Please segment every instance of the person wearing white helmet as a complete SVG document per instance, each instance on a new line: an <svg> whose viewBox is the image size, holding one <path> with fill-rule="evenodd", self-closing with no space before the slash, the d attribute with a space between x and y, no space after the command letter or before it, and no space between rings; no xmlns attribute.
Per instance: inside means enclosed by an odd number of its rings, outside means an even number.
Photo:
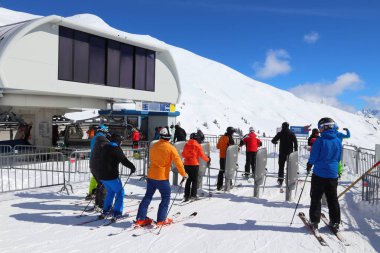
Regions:
<svg viewBox="0 0 380 253"><path fill-rule="evenodd" d="M253 127L249 127L249 133L246 135L244 137L241 141L239 145L241 148L244 144L246 147L246 155L245 172L245 176L247 179L250 175L250 168L252 168L252 177L254 177L256 165L256 157L258 149L262 144L259 138L256 137L255 131Z"/></svg>
<svg viewBox="0 0 380 253"><path fill-rule="evenodd" d="M307 173L309 174L313 166L314 167L312 176L310 193L311 199L309 212L310 220L310 224L313 229L318 229L318 225L320 221L321 213L321 198L324 193L326 196L328 205L330 222L330 226L336 233L339 229L339 225L341 221L340 207L337 195L338 177L338 167L342 152L342 144L336 129L336 124L334 120L326 117L319 120L318 126L321 136L315 140L307 165Z"/></svg>
<svg viewBox="0 0 380 253"><path fill-rule="evenodd" d="M161 203L160 203L157 215L157 225L160 226L168 224L172 222L173 219L167 218L171 192L171 189L169 181L169 176L171 169L171 164L174 163L178 171L184 178L189 177L185 171L184 166L176 148L169 142L171 137L169 127L166 127L160 130L160 140L152 145L150 151L150 163L147 178L147 186L145 195L139 206L135 224L135 226L145 226L150 224L154 221L147 217L147 211L154 194L158 189L161 195Z"/></svg>

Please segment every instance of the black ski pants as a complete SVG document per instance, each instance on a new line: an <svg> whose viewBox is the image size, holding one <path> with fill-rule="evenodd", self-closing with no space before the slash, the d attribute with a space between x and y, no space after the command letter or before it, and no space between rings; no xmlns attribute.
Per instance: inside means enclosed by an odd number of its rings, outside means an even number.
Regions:
<svg viewBox="0 0 380 253"><path fill-rule="evenodd" d="M99 208L103 208L104 201L106 194L106 189L99 179L98 178L94 176L96 181L97 181L97 186L95 190L95 205L99 207Z"/></svg>
<svg viewBox="0 0 380 253"><path fill-rule="evenodd" d="M337 193L338 179L327 178L323 178L313 174L311 181L311 192L310 190L311 201L309 213L310 221L318 223L320 222L321 210L321 200L323 193L325 193L328 205L330 222L335 223L340 223L341 219L340 212L340 208L338 200Z"/></svg>
<svg viewBox="0 0 380 253"><path fill-rule="evenodd" d="M224 158L220 158L219 162L220 164L220 168L218 176L217 185L217 189L222 189L224 176L226 161L226 159Z"/></svg>
<svg viewBox="0 0 380 253"><path fill-rule="evenodd" d="M246 156L245 171L245 175L248 176L249 176L250 172L250 166L252 169L252 177L254 177L256 166L256 158L257 152L246 152Z"/></svg>
<svg viewBox="0 0 380 253"><path fill-rule="evenodd" d="M99 181L96 189L95 202L95 203L99 208L103 208L104 201L106 194L106 189L102 183L100 182Z"/></svg>
<svg viewBox="0 0 380 253"><path fill-rule="evenodd" d="M197 195L198 180L199 166L200 165L185 165L185 170L188 175L188 178L185 185L185 198L194 197L198 196Z"/></svg>
<svg viewBox="0 0 380 253"><path fill-rule="evenodd" d="M278 163L279 167L278 174L278 181L282 184L284 176L284 170L286 159L287 161L288 154L284 153L280 153L279 156Z"/></svg>

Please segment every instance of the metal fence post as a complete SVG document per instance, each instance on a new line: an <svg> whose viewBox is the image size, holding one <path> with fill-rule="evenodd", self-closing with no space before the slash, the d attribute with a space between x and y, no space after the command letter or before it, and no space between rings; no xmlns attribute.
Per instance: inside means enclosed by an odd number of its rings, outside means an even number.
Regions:
<svg viewBox="0 0 380 253"><path fill-rule="evenodd" d="M355 170L356 174L359 174L359 170L360 156L360 148L356 148L355 159Z"/></svg>

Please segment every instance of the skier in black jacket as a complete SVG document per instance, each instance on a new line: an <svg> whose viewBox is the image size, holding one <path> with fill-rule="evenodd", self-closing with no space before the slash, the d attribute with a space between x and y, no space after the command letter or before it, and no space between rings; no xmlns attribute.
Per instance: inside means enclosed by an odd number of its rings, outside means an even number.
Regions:
<svg viewBox="0 0 380 253"><path fill-rule="evenodd" d="M290 154L294 151L298 151L298 144L297 139L294 133L290 131L288 122L284 122L283 124L282 122L282 130L278 133L276 135L271 141L272 143L276 145L278 141L280 141L279 154L279 158L278 163L279 167L278 174L278 181L277 181L280 186L282 185L284 177L284 169L285 163L289 154Z"/></svg>
<svg viewBox="0 0 380 253"><path fill-rule="evenodd" d="M115 202L113 210L113 219L116 219L121 216L123 211L124 189L122 185L121 181L119 177L119 162L130 169L130 175L136 171L134 164L129 161L120 147L123 137L116 134L112 134L110 138L110 142L103 146L101 152L99 161L99 165L102 169L100 171L99 176L100 180L103 184L107 191L107 192L103 207L103 212L102 217L105 217L110 211L110 209L115 198Z"/></svg>
<svg viewBox="0 0 380 253"><path fill-rule="evenodd" d="M99 207L99 208L103 208L103 204L105 196L105 189L100 181L99 175L100 171L102 168L99 163L101 150L102 150L103 146L109 142L108 138L110 137L109 133L108 132L108 128L103 125L100 125L97 130L96 134L91 141L90 150L91 148L90 159L90 170L97 183L96 187L95 196L95 205Z"/></svg>
<svg viewBox="0 0 380 253"><path fill-rule="evenodd" d="M186 141L186 137L187 135L185 130L178 125L175 125L175 130L174 137L173 141L174 143L180 141Z"/></svg>

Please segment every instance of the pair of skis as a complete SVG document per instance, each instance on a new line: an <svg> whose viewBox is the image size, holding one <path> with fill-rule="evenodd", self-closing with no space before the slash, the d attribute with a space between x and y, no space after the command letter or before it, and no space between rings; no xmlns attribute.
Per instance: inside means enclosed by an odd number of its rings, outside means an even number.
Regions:
<svg viewBox="0 0 380 253"><path fill-rule="evenodd" d="M171 226L171 225L183 222L193 218L197 215L197 212L194 212L189 215L181 217L180 218L181 213L179 212L173 216L173 222L169 224L163 225L163 227ZM152 233L153 234L159 235L160 229L162 227L155 225L154 226L150 228L145 228L144 226L144 229L139 231L140 232L134 233L132 235L133 237L137 237Z"/></svg>
<svg viewBox="0 0 380 253"><path fill-rule="evenodd" d="M141 226L137 226L133 225L129 227L126 227L122 229L117 232L108 234L108 236L114 236L119 235L123 233L134 232L132 235L134 237L139 237L148 234L152 233L158 235L158 231L160 228L160 226L156 226L155 224L149 224L151 225ZM197 211L189 215L181 217L181 212L178 212L171 216L173 220L173 222L164 226L164 227L171 226L169 225L180 223L195 217L197 215Z"/></svg>
<svg viewBox="0 0 380 253"><path fill-rule="evenodd" d="M175 205L180 206L184 206L189 204L195 202L205 199L207 199L207 197L199 197L196 199L190 199L186 201L184 201L184 200L178 203L174 204Z"/></svg>
<svg viewBox="0 0 380 253"><path fill-rule="evenodd" d="M125 212L122 216L115 220L110 219L106 219L102 218L99 216L93 217L92 219L86 220L75 224L73 225L79 226L84 225L98 221L103 220L104 222L103 224L98 227L104 226L108 226L116 222L124 220L131 217L135 217L137 214L132 215L133 212L137 212L139 208L135 208L135 209ZM150 207L148 210L148 212L152 211L154 208L155 207Z"/></svg>
<svg viewBox="0 0 380 253"><path fill-rule="evenodd" d="M318 230L315 230L315 229L311 227L309 220L308 220L303 212L299 212L299 214L298 215L305 225L315 237L322 246L328 246L327 242L325 240ZM329 229L331 233L335 235L340 242L342 242L345 246L349 246L350 245L340 232L335 230L330 226L329 221L326 216L322 213L321 214L321 219Z"/></svg>

